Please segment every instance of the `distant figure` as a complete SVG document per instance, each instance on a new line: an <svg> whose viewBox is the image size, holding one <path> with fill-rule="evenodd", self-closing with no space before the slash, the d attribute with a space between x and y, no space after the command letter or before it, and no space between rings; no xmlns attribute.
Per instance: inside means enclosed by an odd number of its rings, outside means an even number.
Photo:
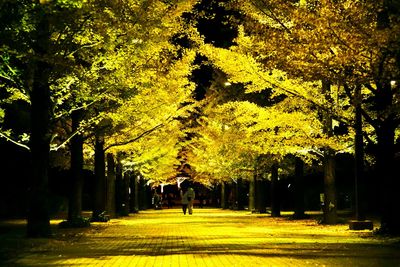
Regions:
<svg viewBox="0 0 400 267"><path fill-rule="evenodd" d="M205 203L204 204L205 200L204 197L202 193L200 193L198 194L199 206L200 208L204 208L203 207Z"/></svg>
<svg viewBox="0 0 400 267"><path fill-rule="evenodd" d="M186 215L186 211L188 206L189 201L187 197L187 188L182 186L180 192L182 208L183 214Z"/></svg>
<svg viewBox="0 0 400 267"><path fill-rule="evenodd" d="M154 191L153 200L153 204L155 209L161 209L162 207L162 201L160 197L156 191Z"/></svg>
<svg viewBox="0 0 400 267"><path fill-rule="evenodd" d="M193 203L195 196L195 194L193 188L184 186L182 186L182 188L180 192L183 214L186 215L186 213L187 209L188 209L190 216L193 212Z"/></svg>
<svg viewBox="0 0 400 267"><path fill-rule="evenodd" d="M172 193L168 193L167 196L167 204L168 208L172 208L173 204L172 202L173 198L173 194Z"/></svg>
<svg viewBox="0 0 400 267"><path fill-rule="evenodd" d="M194 214L193 213L193 204L195 197L195 193L193 188L189 187L187 191L187 198L189 202L188 203L188 210L190 215Z"/></svg>

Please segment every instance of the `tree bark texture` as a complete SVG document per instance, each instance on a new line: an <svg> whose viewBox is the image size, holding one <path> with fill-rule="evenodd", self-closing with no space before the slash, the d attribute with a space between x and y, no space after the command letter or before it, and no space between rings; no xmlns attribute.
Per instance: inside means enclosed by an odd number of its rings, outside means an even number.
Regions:
<svg viewBox="0 0 400 267"><path fill-rule="evenodd" d="M337 214L336 188L335 181L335 160L334 155L330 151L326 151L324 157L324 206L323 210L324 214L324 224L336 224L338 219Z"/></svg>
<svg viewBox="0 0 400 267"><path fill-rule="evenodd" d="M118 156L117 155L116 170L115 189L115 193L116 211L117 216L122 215L123 203L124 186L123 182L122 165L120 161L120 157Z"/></svg>
<svg viewBox="0 0 400 267"><path fill-rule="evenodd" d="M255 182L255 201L256 209L255 207L256 212L261 213L266 213L267 211L267 185L266 180L262 179L256 179Z"/></svg>
<svg viewBox="0 0 400 267"><path fill-rule="evenodd" d="M139 204L138 187L139 189L138 180L138 176L136 173L132 173L132 176L130 180L130 212L133 213L138 213L139 209Z"/></svg>
<svg viewBox="0 0 400 267"><path fill-rule="evenodd" d="M271 169L271 216L274 217L279 217L281 216L280 205L279 184L278 177L278 165L274 164Z"/></svg>
<svg viewBox="0 0 400 267"><path fill-rule="evenodd" d="M324 218L323 222L326 224L337 224L337 207L336 188L335 159L335 153L329 148L325 148L324 155L324 205L323 210L324 214ZM332 115L327 111L323 111L323 121L324 133L329 137L333 136L332 121ZM329 82L323 79L322 84L322 92L327 100L331 100L330 97L331 86Z"/></svg>
<svg viewBox="0 0 400 267"><path fill-rule="evenodd" d="M37 30L37 37L35 51L37 59L33 63L33 81L31 95L31 130L30 145L31 153L32 175L30 182L28 195L27 228L27 233L28 237L47 237L51 236L49 209L48 174L51 132L50 134L51 99L50 95L49 78L51 67L45 60L45 56L48 51L49 41L50 36L49 29L49 23L45 14L43 16Z"/></svg>
<svg viewBox="0 0 400 267"><path fill-rule="evenodd" d="M256 176L255 173L251 179L250 178L249 185L249 211L254 211L255 209L255 193L256 191L255 186Z"/></svg>
<svg viewBox="0 0 400 267"><path fill-rule="evenodd" d="M244 202L244 195L243 180L242 178L238 178L237 180L236 187L236 195L237 209L240 210L244 210L245 203Z"/></svg>
<svg viewBox="0 0 400 267"><path fill-rule="evenodd" d="M357 86L355 94L355 191L355 212L356 220L361 221L365 220L365 202L364 195L365 189L363 176L364 166L364 146L363 141L362 118L362 114L361 103L362 99L361 92L361 86Z"/></svg>
<svg viewBox="0 0 400 267"><path fill-rule="evenodd" d="M304 182L304 163L301 159L296 157L295 160L295 174L293 186L294 192L294 213L293 218L296 219L301 219L306 217L305 212L305 203Z"/></svg>
<svg viewBox="0 0 400 267"><path fill-rule="evenodd" d="M376 79L375 106L378 112L377 117L380 123L375 127L377 138L376 168L377 178L381 187L381 232L389 234L400 235L400 209L398 193L400 182L399 176L396 172L395 147L395 131L398 126L398 109L395 109L395 92L399 88L398 81L394 88L390 82L390 78L383 70L384 64L388 64L387 50L381 52L379 60L376 60L376 69L378 70ZM377 15L377 28L383 30L392 27L391 23L390 15L400 16L400 11L396 1L384 0L383 5ZM396 58L398 51L396 54L391 56Z"/></svg>
<svg viewBox="0 0 400 267"><path fill-rule="evenodd" d="M104 138L101 134L97 134L95 142L95 168L94 172L95 176L94 187L94 193L93 214L92 216L95 221L101 213L105 211L105 194L106 189L105 184L105 163L104 142Z"/></svg>
<svg viewBox="0 0 400 267"><path fill-rule="evenodd" d="M227 209L228 207L228 190L227 186L228 187L227 183L223 181L221 184L221 208L223 209Z"/></svg>
<svg viewBox="0 0 400 267"><path fill-rule="evenodd" d="M130 179L131 177L129 173L127 172L125 172L123 176L122 186L121 199L121 206L120 215L123 216L128 216L129 214L130 207L129 206L129 189Z"/></svg>
<svg viewBox="0 0 400 267"><path fill-rule="evenodd" d="M115 218L116 216L116 199L115 195L116 191L116 169L115 162L113 154L109 153L107 155L107 178L106 203L106 211L110 218Z"/></svg>
<svg viewBox="0 0 400 267"><path fill-rule="evenodd" d="M139 201L139 210L146 210L148 207L147 195L147 191L146 180L142 178L140 178L139 183L138 191Z"/></svg>
<svg viewBox="0 0 400 267"><path fill-rule="evenodd" d="M400 234L400 210L398 196L398 192L400 184L400 180L398 176L395 172L394 149L394 138L395 134L394 129L389 126L383 126L377 131L378 143L378 148L376 161L377 167L377 177L381 186L381 230L386 233L393 234Z"/></svg>
<svg viewBox="0 0 400 267"><path fill-rule="evenodd" d="M68 221L74 221L82 216L82 194L84 181L83 176L83 165L84 161L83 150L83 144L84 142L82 134L77 134L70 140L71 164L71 173L72 177L71 186L71 190L69 198L68 215ZM75 132L79 127L82 117L81 111L75 111L71 114L72 124L72 131Z"/></svg>

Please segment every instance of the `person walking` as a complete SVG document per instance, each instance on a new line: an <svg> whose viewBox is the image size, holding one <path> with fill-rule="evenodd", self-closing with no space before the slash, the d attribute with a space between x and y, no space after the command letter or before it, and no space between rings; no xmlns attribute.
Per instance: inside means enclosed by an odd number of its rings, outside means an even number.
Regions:
<svg viewBox="0 0 400 267"><path fill-rule="evenodd" d="M191 187L189 187L187 191L188 207L189 216L190 215L194 214L193 213L193 205L195 197L195 192L193 188Z"/></svg>
<svg viewBox="0 0 400 267"><path fill-rule="evenodd" d="M184 215L186 215L186 211L188 210L189 214L192 215L193 213L193 202L195 197L195 193L192 187L182 186L182 188L180 192L181 198L182 210Z"/></svg>
<svg viewBox="0 0 400 267"><path fill-rule="evenodd" d="M156 190L154 190L153 199L153 205L154 209L161 209L162 207L162 201Z"/></svg>
<svg viewBox="0 0 400 267"><path fill-rule="evenodd" d="M187 195L188 188L183 186L182 185L180 192L182 208L183 214L186 215L186 213L189 201Z"/></svg>

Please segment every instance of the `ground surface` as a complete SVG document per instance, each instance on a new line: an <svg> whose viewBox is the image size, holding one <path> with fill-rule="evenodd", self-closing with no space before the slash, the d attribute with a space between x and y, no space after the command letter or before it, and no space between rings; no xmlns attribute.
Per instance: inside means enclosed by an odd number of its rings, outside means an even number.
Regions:
<svg viewBox="0 0 400 267"><path fill-rule="evenodd" d="M87 230L54 229L55 237L49 240L43 239L24 239L24 221L4 221L0 225L0 266L209 266L371 266L400 266L400 243L398 238L375 238L370 231L357 232L348 230L348 225L330 226L320 226L313 220L292 221L287 218L272 218L267 215L258 215L243 211L229 211L214 209L195 209L194 215L183 215L179 209L145 210L138 214L104 223L95 223ZM60 221L51 221L54 225Z"/></svg>

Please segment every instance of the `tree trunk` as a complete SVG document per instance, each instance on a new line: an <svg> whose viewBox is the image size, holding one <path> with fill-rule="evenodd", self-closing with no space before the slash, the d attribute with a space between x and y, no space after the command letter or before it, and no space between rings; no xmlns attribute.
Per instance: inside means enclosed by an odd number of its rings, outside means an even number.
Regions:
<svg viewBox="0 0 400 267"><path fill-rule="evenodd" d="M274 217L279 217L281 216L280 209L280 200L279 189L278 172L278 168L276 164L274 164L271 169L271 216Z"/></svg>
<svg viewBox="0 0 400 267"><path fill-rule="evenodd" d="M301 159L296 157L295 160L295 174L293 187L294 189L294 213L293 218L296 219L302 219L307 217L305 213L305 206L304 185L304 163Z"/></svg>
<svg viewBox="0 0 400 267"><path fill-rule="evenodd" d="M129 207L129 192L130 176L128 172L124 172L126 173L123 176L122 186L121 199L121 206L120 215L123 216L128 216L130 208Z"/></svg>
<svg viewBox="0 0 400 267"><path fill-rule="evenodd" d="M139 181L138 193L139 199L139 209L142 210L146 210L148 207L146 182L142 176Z"/></svg>
<svg viewBox="0 0 400 267"><path fill-rule="evenodd" d="M253 212L254 210L255 212L255 198L256 186L255 184L256 180L256 176L255 173L251 179L250 178L249 185L249 211Z"/></svg>
<svg viewBox="0 0 400 267"><path fill-rule="evenodd" d="M227 183L223 181L221 184L221 208L223 209L227 209L228 207L228 188Z"/></svg>
<svg viewBox="0 0 400 267"><path fill-rule="evenodd" d="M256 209L255 207L256 212L261 213L266 213L267 211L267 199L266 181L263 179L259 179L255 180L255 199Z"/></svg>
<svg viewBox="0 0 400 267"><path fill-rule="evenodd" d="M49 75L52 67L44 61L45 56L48 51L49 39L49 21L44 14L38 27L37 46L35 50L37 61L32 63L34 64L31 97L31 134L30 141L32 172L32 177L30 181L28 198L27 225L27 233L28 237L47 237L51 236L49 209L48 178L48 169L51 137L50 128L51 101L49 83Z"/></svg>
<svg viewBox="0 0 400 267"><path fill-rule="evenodd" d="M338 219L337 214L336 188L335 183L335 159L332 151L326 151L324 155L324 209L323 207L324 215L324 219L323 223L328 224L336 224Z"/></svg>
<svg viewBox="0 0 400 267"><path fill-rule="evenodd" d="M364 185L365 181L363 181L364 159L364 147L363 140L362 119L361 100L362 102L361 93L361 87L357 85L355 95L355 210L356 220L361 221L365 220L365 210L364 191Z"/></svg>
<svg viewBox="0 0 400 267"><path fill-rule="evenodd" d="M113 154L109 153L107 155L107 180L106 201L106 211L110 218L115 218L116 216L116 201L115 196L116 190L116 176L115 163Z"/></svg>
<svg viewBox="0 0 400 267"><path fill-rule="evenodd" d="M377 166L377 172L381 187L381 231L390 234L400 234L400 211L398 197L398 191L400 184L398 174L396 174L394 166L395 165L394 156L394 138L395 134L392 128L383 124L381 128L377 131L378 147L376 162Z"/></svg>
<svg viewBox="0 0 400 267"><path fill-rule="evenodd" d="M244 203L243 180L242 178L238 178L237 180L236 189L236 193L237 209L240 210L244 210Z"/></svg>
<svg viewBox="0 0 400 267"><path fill-rule="evenodd" d="M138 213L139 209L139 204L138 206L139 201L138 190L139 185L138 184L138 175L134 173L132 173L132 176L130 180L130 212L133 213Z"/></svg>
<svg viewBox="0 0 400 267"><path fill-rule="evenodd" d="M118 155L117 157L116 172L115 189L115 193L116 211L117 215L122 215L123 206L124 188L123 178L122 169L122 165L120 161L120 157Z"/></svg>
<svg viewBox="0 0 400 267"><path fill-rule="evenodd" d="M377 140L376 169L381 189L381 232L389 234L400 235L400 207L398 199L398 190L400 186L400 180L395 169L395 130L398 126L396 119L398 112L394 105L394 90L398 90L399 85L394 85L398 87L393 89L387 77L378 76L376 84L377 88L376 93L375 104L378 114L379 124L375 129L377 136ZM396 1L384 0L382 7L377 15L377 29L386 29L391 27L391 21L389 17L390 13L398 15L399 9L393 8ZM387 61L387 50L382 51L381 59L377 61L378 68L381 69L383 63ZM380 71L379 75L383 75L384 71Z"/></svg>
<svg viewBox="0 0 400 267"><path fill-rule="evenodd" d="M324 214L324 218L323 222L326 224L337 224L337 206L335 177L335 153L329 148L325 148L324 155L324 205L323 210ZM332 122L332 118L331 114L326 110L323 115L323 119L324 133L329 137L333 136ZM330 88L331 86L329 82L323 79L322 84L322 92L327 100L330 100Z"/></svg>
<svg viewBox="0 0 400 267"><path fill-rule="evenodd" d="M93 220L98 220L101 213L105 211L105 164L104 141L104 137L100 134L96 134L95 149L95 168L94 172L95 176L94 187L94 192L93 215Z"/></svg>
<svg viewBox="0 0 400 267"><path fill-rule="evenodd" d="M68 215L68 220L72 222L76 220L82 216L82 200L83 182L84 184L83 175L83 163L84 159L83 152L83 138L81 134L77 134L70 140L71 158L71 165L72 183L71 190L69 198ZM72 131L75 132L79 127L81 121L82 115L82 111L75 111L71 114L72 122Z"/></svg>
<svg viewBox="0 0 400 267"><path fill-rule="evenodd" d="M38 64L35 77L35 81L31 95L32 110L31 113L31 136L30 143L32 162L32 177L29 190L29 196L27 220L27 235L30 237L47 237L51 235L49 214L48 191L48 171L50 144L49 122L50 112L50 100L49 89L47 82L45 74L40 74L48 71L45 66L41 69L42 64Z"/></svg>

